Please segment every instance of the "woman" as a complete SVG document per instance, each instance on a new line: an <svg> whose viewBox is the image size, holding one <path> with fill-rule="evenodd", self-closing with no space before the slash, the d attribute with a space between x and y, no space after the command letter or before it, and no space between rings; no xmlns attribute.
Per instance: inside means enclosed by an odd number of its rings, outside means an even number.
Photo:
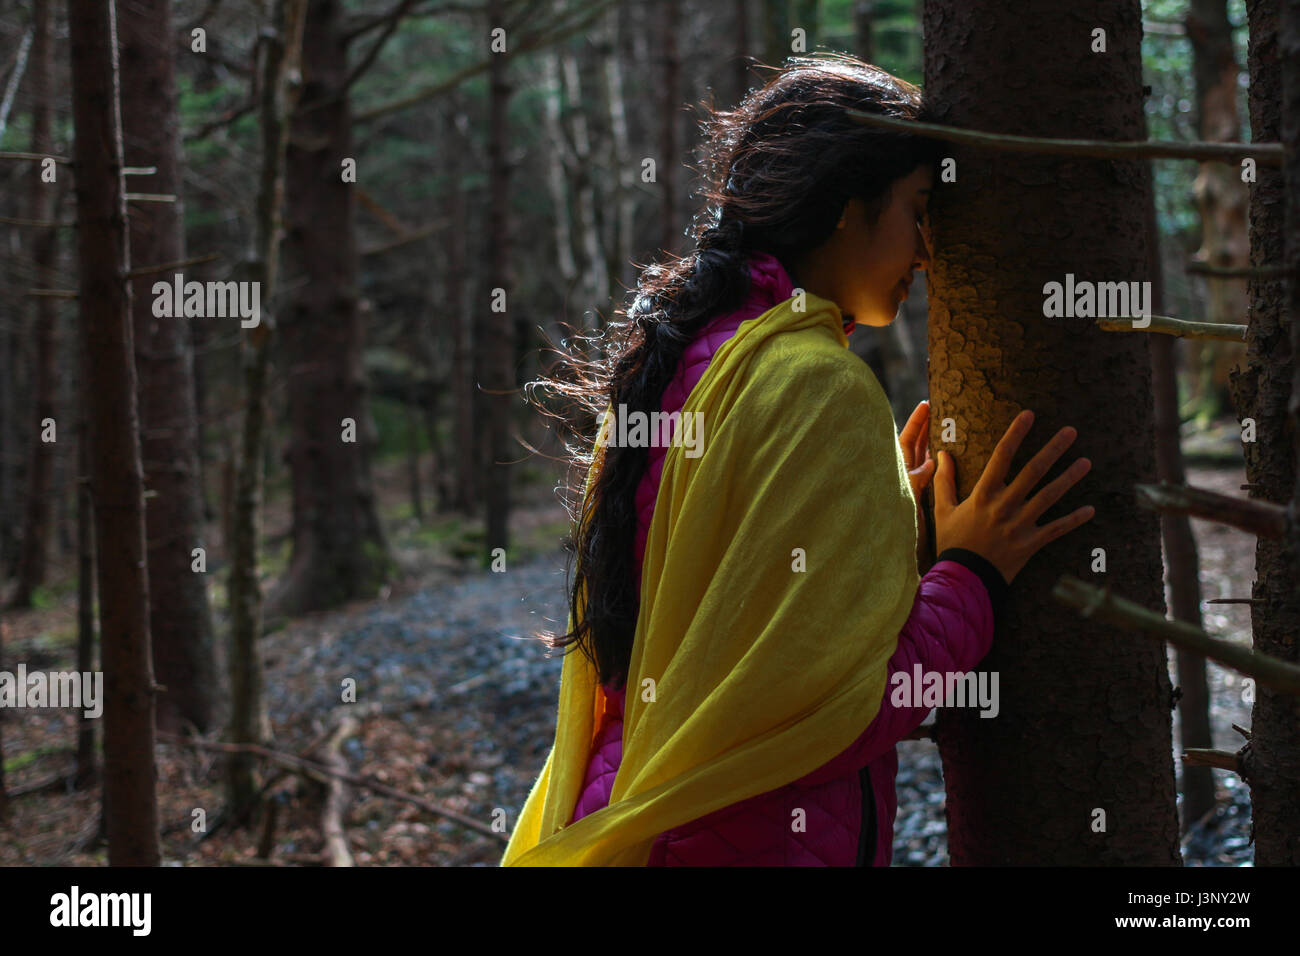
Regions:
<svg viewBox="0 0 1300 956"><path fill-rule="evenodd" d="M565 658L555 744L515 827L503 865L890 865L895 808L896 745L931 709L893 691L893 675L966 673L987 653L1004 590L1035 551L1092 517L1088 507L1040 528L1034 521L1088 471L1084 458L1027 502L1026 495L1076 436L1064 428L1008 486L1003 479L1033 417L1023 412L1007 430L970 499L957 503L952 459L940 451L935 483L936 561L922 579L916 567L925 532L916 502L932 473L925 402L898 437L886 397L868 366L846 349L856 324L888 325L930 252L926 207L943 149L934 141L853 123L845 108L927 120L917 88L850 57L831 54L794 59L732 112L713 113L706 124L706 214L696 222L694 255L645 270L625 324L609 327L608 368L596 364L585 380L546 383L604 413L590 464L574 545L578 560L568 633L549 642L582 650ZM610 442L614 412L673 415L669 433L650 443ZM703 455L683 454L680 431L690 415L701 425Z"/></svg>

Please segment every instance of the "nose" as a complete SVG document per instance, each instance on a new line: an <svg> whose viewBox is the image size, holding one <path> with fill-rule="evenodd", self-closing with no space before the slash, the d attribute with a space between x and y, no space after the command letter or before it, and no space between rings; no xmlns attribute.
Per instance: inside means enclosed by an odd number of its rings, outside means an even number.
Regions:
<svg viewBox="0 0 1300 956"><path fill-rule="evenodd" d="M932 252L932 238L928 231L919 221L916 223L917 239L915 246L914 268L926 269L929 265Z"/></svg>

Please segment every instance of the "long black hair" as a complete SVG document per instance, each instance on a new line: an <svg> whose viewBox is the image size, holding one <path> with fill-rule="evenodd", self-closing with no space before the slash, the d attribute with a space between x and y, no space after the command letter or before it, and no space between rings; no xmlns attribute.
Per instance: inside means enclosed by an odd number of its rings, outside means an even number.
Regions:
<svg viewBox="0 0 1300 956"><path fill-rule="evenodd" d="M861 199L873 224L889 201L892 184L925 165L938 171L944 148L935 140L856 123L844 113L849 108L919 121L934 121L917 87L846 54L820 53L790 59L760 88L752 89L734 111L705 110L701 208L690 228L696 249L684 258L650 264L642 273L624 322L611 322L593 342L597 359L566 356L569 376L544 377L524 388L544 386L577 402L584 425L608 405L634 412L654 413L687 345L710 319L742 305L750 289L749 257L755 251L773 254L792 276L792 265L830 238L850 198ZM602 683L625 681L640 607L634 551L637 521L634 497L649 458L646 447L605 447L603 464L586 499L569 512L575 520L567 550L578 557L577 576L569 587L569 607L577 626L563 635L540 634L550 648L577 644L593 663ZM593 464L594 437L568 449L580 474Z"/></svg>

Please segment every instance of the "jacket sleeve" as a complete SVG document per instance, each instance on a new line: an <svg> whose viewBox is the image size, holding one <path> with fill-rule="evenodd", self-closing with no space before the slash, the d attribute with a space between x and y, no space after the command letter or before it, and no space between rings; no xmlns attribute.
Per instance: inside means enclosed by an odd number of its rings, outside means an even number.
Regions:
<svg viewBox="0 0 1300 956"><path fill-rule="evenodd" d="M894 674L900 671L910 675L918 662L923 671L963 673L972 670L991 648L995 615L1005 600L1007 585L1001 574L986 558L965 549L951 548L938 555L934 566L921 578L913 608L898 637L897 649L890 659L884 697L876 717L860 737L844 751L817 770L795 782L802 786L819 784L853 772L873 761L922 723L933 707L896 706L891 702Z"/></svg>

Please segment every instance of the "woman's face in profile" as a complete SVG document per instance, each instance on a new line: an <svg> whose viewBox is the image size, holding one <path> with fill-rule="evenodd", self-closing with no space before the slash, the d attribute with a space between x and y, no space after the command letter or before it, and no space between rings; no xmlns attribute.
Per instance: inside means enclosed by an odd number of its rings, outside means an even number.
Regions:
<svg viewBox="0 0 1300 956"><path fill-rule="evenodd" d="M906 297L915 271L928 268L931 254L927 209L934 171L927 165L894 182L886 205L876 223L868 224L864 203L859 199L849 200L839 226L823 246L811 256L805 269L809 291L835 301L842 312L851 313L858 324L885 327L893 321Z"/></svg>

